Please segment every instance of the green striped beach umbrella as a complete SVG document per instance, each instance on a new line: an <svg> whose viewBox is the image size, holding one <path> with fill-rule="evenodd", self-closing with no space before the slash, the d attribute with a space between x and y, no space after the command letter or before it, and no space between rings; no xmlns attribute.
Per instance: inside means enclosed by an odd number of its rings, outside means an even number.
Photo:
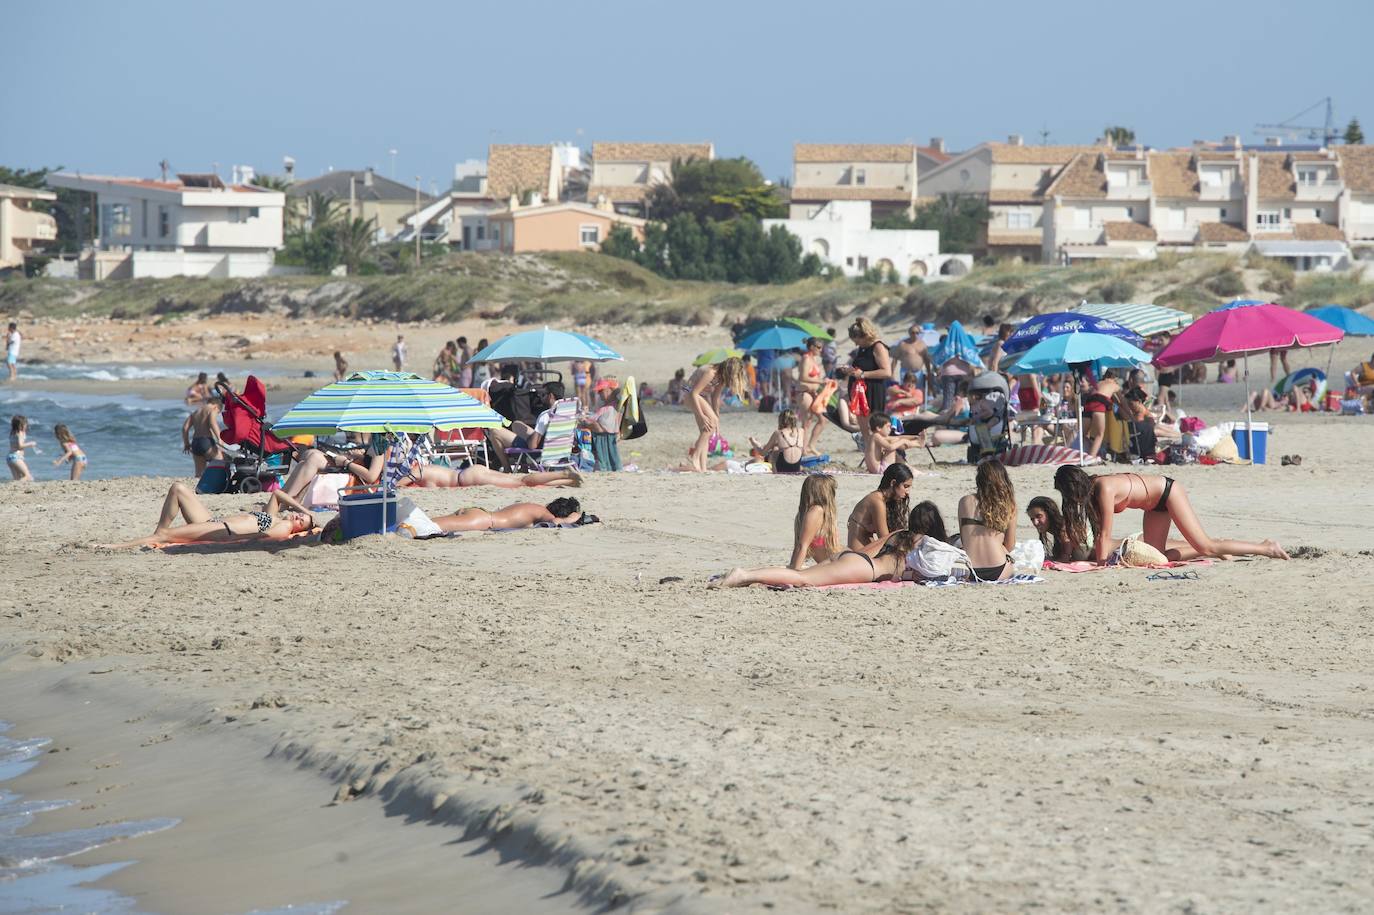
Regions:
<svg viewBox="0 0 1374 915"><path fill-rule="evenodd" d="M447 430L458 428L494 428L504 425L504 418L469 395L449 386L409 373L368 371L355 373L345 380L333 383L310 395L291 409L272 426L273 433L281 437L312 434L323 435L341 431L369 433L427 433L434 429Z"/></svg>
<svg viewBox="0 0 1374 915"><path fill-rule="evenodd" d="M1125 303L1117 304L1090 304L1085 302L1073 310L1080 313L1109 320L1126 327L1138 335L1145 337L1164 332L1178 330L1191 324L1195 317L1187 312L1158 305Z"/></svg>

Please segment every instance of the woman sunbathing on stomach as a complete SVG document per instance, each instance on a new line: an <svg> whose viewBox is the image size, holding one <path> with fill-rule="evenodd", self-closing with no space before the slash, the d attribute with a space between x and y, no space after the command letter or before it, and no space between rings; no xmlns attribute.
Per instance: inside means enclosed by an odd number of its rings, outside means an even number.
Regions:
<svg viewBox="0 0 1374 915"><path fill-rule="evenodd" d="M215 516L185 483L176 482L168 490L154 533L147 537L125 543L108 545L114 548L152 547L175 544L274 541L283 541L297 534L312 530L317 524L308 510L293 498L280 491L272 493L262 510L237 513L220 517ZM179 516L185 519L185 525L174 527L173 523Z"/></svg>
<svg viewBox="0 0 1374 915"><path fill-rule="evenodd" d="M900 531L890 537L876 556L870 557L867 553L851 550L840 553L835 559L800 570L791 568L733 569L722 578L711 582L711 587L742 587L754 584L763 584L773 586L812 587L845 584L859 584L898 579L906 569L906 555L919 543L920 536L904 531Z"/></svg>
<svg viewBox="0 0 1374 915"><path fill-rule="evenodd" d="M874 542L883 542L892 531L904 529L909 510L909 497L912 485L913 473L905 464L893 464L884 471L877 489L863 498L854 508L848 520L847 549L858 550Z"/></svg>
<svg viewBox="0 0 1374 915"><path fill-rule="evenodd" d="M1184 561L1200 557L1265 556L1287 560L1289 556L1276 541L1266 539L1259 543L1211 538L1203 528L1189 500L1184 485L1168 477L1125 473L1091 476L1077 466L1061 466L1056 473L1054 486L1061 494L1064 518L1070 531L1090 526L1094 537L1093 561L1104 565L1113 549L1111 535L1114 515L1129 509L1140 509L1144 514L1142 539L1173 561ZM1190 547L1182 549L1169 543L1168 534L1172 525L1176 525Z"/></svg>
<svg viewBox="0 0 1374 915"><path fill-rule="evenodd" d="M523 529L545 522L566 526L576 525L584 518L578 499L565 497L543 505L535 503L516 503L495 511L475 507L463 509L456 513L432 518L433 523L445 531L470 531Z"/></svg>

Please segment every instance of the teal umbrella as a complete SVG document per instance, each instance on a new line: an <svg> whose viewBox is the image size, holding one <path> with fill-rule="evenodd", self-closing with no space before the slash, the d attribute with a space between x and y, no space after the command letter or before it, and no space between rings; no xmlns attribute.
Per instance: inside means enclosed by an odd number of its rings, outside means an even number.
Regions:
<svg viewBox="0 0 1374 915"><path fill-rule="evenodd" d="M584 360L593 361L624 360L622 356L604 343L584 334L554 330L544 326L544 329L520 332L500 339L471 356L470 362L534 361L545 362Z"/></svg>
<svg viewBox="0 0 1374 915"><path fill-rule="evenodd" d="M306 397L272 426L273 433L281 437L310 434L324 435L342 431L372 433L428 433L434 429L448 430L458 428L495 428L505 424L504 418L469 395L449 386L409 373L366 371L355 373L345 380L333 383Z"/></svg>

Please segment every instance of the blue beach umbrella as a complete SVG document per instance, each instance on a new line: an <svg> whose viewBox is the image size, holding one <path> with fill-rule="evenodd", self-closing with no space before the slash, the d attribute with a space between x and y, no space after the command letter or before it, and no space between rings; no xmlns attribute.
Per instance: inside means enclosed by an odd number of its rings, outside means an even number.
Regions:
<svg viewBox="0 0 1374 915"><path fill-rule="evenodd" d="M1152 357L1143 350L1119 337L1091 332L1069 332L1044 339L1029 350L1021 354L1007 371L1012 374L1049 374L1069 371L1084 364L1092 364L1095 374L1106 368L1148 364Z"/></svg>
<svg viewBox="0 0 1374 915"><path fill-rule="evenodd" d="M372 433L406 433L426 434L435 429L474 428L495 428L504 425L504 418L469 395L447 385L409 373L368 371L355 373L345 380L333 383L306 397L272 426L273 433L281 437L297 435L326 435L341 431Z"/></svg>
<svg viewBox="0 0 1374 915"><path fill-rule="evenodd" d="M1308 314L1336 327L1344 331L1347 336L1374 336L1374 319L1346 307L1331 305L1307 310Z"/></svg>
<svg viewBox="0 0 1374 915"><path fill-rule="evenodd" d="M942 365L956 358L962 359L975 366L982 365L982 360L979 347L975 339L962 326L958 320L951 323L947 331L944 341L937 345L931 354L932 361L937 366Z"/></svg>
<svg viewBox="0 0 1374 915"><path fill-rule="evenodd" d="M1060 335L1074 333L1085 333L1114 336L1136 346L1142 342L1142 337L1129 328L1111 320L1086 314L1071 312L1060 312L1040 315L1027 320L1012 335L1003 347L1005 352L1011 354L1026 352L1045 339Z"/></svg>
<svg viewBox="0 0 1374 915"><path fill-rule="evenodd" d="M738 342L738 348L748 352L764 350L788 350L805 346L806 340L813 335L798 327L786 323L762 327L749 333Z"/></svg>
<svg viewBox="0 0 1374 915"><path fill-rule="evenodd" d="M470 362L536 361L545 362L583 360L594 361L624 360L622 356L604 343L584 334L554 330L546 327L539 330L524 331L499 339L472 356Z"/></svg>

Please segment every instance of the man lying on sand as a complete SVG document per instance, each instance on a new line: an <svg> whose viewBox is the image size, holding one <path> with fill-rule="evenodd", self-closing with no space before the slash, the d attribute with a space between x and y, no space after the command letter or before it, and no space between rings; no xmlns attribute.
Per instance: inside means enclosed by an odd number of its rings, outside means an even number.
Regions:
<svg viewBox="0 0 1374 915"><path fill-rule="evenodd" d="M301 504L283 492L274 492L261 509L216 517L187 485L178 481L170 486L153 535L124 543L106 545L112 548L156 547L175 544L271 541L284 541L298 534L313 530L317 526L314 516ZM174 527L173 522L179 517L184 517L186 524Z"/></svg>
<svg viewBox="0 0 1374 915"><path fill-rule="evenodd" d="M575 526L586 522L595 516L584 515L577 498L563 497L544 505L533 503L516 503L495 511L490 511L477 507L466 508L452 514L431 518L434 524L446 532L464 531L505 530L529 528L541 523L549 523L561 526Z"/></svg>

